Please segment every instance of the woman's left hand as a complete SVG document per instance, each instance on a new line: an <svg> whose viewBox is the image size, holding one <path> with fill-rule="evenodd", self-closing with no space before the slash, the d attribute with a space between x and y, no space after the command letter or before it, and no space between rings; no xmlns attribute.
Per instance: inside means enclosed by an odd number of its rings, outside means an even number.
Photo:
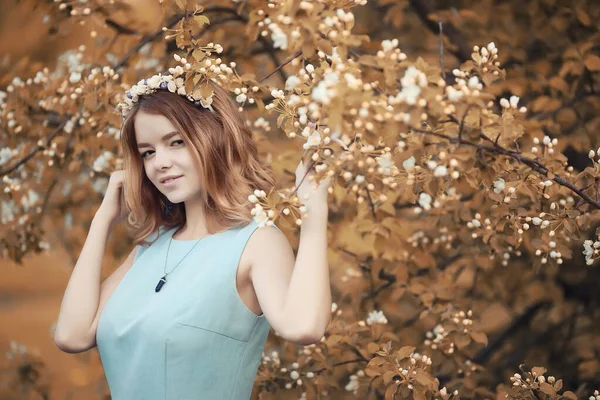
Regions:
<svg viewBox="0 0 600 400"><path fill-rule="evenodd" d="M302 159L296 170L296 187L300 185L297 191L300 202L304 204L309 208L308 212L310 213L310 209L318 208L327 210L327 204L328 188L330 187L331 181L329 175L323 178L318 185L316 189L312 190L314 186L317 185L315 181L309 181L309 177L315 175L314 169L306 176L306 172L309 166L312 166L313 162L309 160L309 164L305 165ZM309 195L309 199L305 199L305 195Z"/></svg>

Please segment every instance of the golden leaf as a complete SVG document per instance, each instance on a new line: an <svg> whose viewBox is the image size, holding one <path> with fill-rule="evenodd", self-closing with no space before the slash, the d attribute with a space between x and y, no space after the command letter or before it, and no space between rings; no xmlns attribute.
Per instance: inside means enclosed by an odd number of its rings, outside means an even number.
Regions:
<svg viewBox="0 0 600 400"><path fill-rule="evenodd" d="M488 342L487 334L486 336L485 333L472 331L474 332L470 332L470 335L472 339L476 342L484 345L487 346Z"/></svg>
<svg viewBox="0 0 600 400"><path fill-rule="evenodd" d="M399 359L397 360L401 360L408 357L413 353L416 348L413 346L404 346L397 351L396 356Z"/></svg>
<svg viewBox="0 0 600 400"><path fill-rule="evenodd" d="M371 365L380 366L387 362L387 359L383 357L374 357L369 361L368 365L371 366ZM374 343L369 343L372 344Z"/></svg>
<svg viewBox="0 0 600 400"><path fill-rule="evenodd" d="M210 21L209 18L204 15L196 15L195 17L194 15L194 20L199 28L200 28L206 24L210 25Z"/></svg>
<svg viewBox="0 0 600 400"><path fill-rule="evenodd" d="M562 395L562 396L572 400L578 400L578 397L573 392L569 391L565 391Z"/></svg>
<svg viewBox="0 0 600 400"><path fill-rule="evenodd" d="M395 371L385 371L382 376L384 384L389 384L395 376L398 376L398 373Z"/></svg>
<svg viewBox="0 0 600 400"><path fill-rule="evenodd" d="M396 396L395 396L398 389L399 382L394 382L393 384L387 387L384 397L385 400L394 400ZM385 385L386 384L390 382L385 382L385 378L384 380Z"/></svg>
<svg viewBox="0 0 600 400"><path fill-rule="evenodd" d="M550 396L554 396L556 395L556 391L554 387L552 385L545 382L541 382L543 383L540 383L540 390L544 393Z"/></svg>

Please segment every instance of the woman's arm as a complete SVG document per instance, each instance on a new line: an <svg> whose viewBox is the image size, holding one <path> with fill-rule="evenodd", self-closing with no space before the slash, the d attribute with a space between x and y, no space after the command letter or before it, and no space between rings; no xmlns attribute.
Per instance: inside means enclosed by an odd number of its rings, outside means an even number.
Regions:
<svg viewBox="0 0 600 400"><path fill-rule="evenodd" d="M53 340L61 350L71 353L75 353L84 351L95 346L95 336L98 317L103 304L119 282L124 272L133 262L135 248L129 255L121 267L116 271L100 286L102 260L112 225L101 214L97 213L93 220L85 243L66 288L62 301Z"/></svg>
<svg viewBox="0 0 600 400"><path fill-rule="evenodd" d="M261 228L252 236L251 259L251 276L254 288L262 310L274 330L285 339L301 345L306 345L319 341L325 332L331 316L331 294L328 262L327 257L327 213L319 213L315 211L302 223L298 253L295 261L290 243L281 231L271 227Z"/></svg>
<svg viewBox="0 0 600 400"><path fill-rule="evenodd" d="M302 221L299 246L296 261L288 239L280 231L272 227L262 228L251 237L258 236L253 241L251 256L251 277L260 306L271 325L281 336L290 341L304 345L318 342L324 334L330 320L332 303L327 250L327 225L328 213L327 198L329 177L313 190L306 185L299 187L298 192L301 199L308 199L304 203L307 207L308 218ZM297 170L297 183L307 173L305 168L301 162Z"/></svg>

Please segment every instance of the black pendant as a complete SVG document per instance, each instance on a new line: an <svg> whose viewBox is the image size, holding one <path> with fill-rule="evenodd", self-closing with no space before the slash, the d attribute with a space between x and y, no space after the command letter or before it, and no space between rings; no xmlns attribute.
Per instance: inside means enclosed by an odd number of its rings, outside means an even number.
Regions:
<svg viewBox="0 0 600 400"><path fill-rule="evenodd" d="M164 275L159 281L155 289L155 292L159 292L166 282L166 275Z"/></svg>

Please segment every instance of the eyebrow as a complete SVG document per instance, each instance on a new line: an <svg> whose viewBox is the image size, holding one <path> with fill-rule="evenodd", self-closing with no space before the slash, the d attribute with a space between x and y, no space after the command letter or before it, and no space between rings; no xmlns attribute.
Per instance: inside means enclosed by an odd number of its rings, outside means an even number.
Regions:
<svg viewBox="0 0 600 400"><path fill-rule="evenodd" d="M161 139L161 141L165 141L176 135L180 134L179 133L178 131L174 131L164 135ZM150 147L151 145L147 143L138 143L137 146L138 149L145 147Z"/></svg>

